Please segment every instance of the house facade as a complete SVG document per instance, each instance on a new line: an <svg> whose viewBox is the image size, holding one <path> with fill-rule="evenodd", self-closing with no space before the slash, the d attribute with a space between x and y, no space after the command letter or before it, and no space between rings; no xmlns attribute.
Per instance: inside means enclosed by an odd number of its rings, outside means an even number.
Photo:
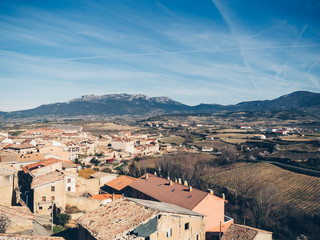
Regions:
<svg viewBox="0 0 320 240"><path fill-rule="evenodd" d="M133 239L158 240L173 239L177 240L192 239L196 240L205 239L205 219L203 215L171 204L159 202L149 201L138 199L120 198L80 217L77 221L79 225L79 240L90 240Z"/></svg>

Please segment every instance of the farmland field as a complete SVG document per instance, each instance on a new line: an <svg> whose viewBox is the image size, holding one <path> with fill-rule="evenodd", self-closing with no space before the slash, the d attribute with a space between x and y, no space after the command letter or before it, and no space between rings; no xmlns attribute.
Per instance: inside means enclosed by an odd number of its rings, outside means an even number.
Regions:
<svg viewBox="0 0 320 240"><path fill-rule="evenodd" d="M310 214L320 214L320 178L292 172L268 163L256 163L252 164L249 164L236 168L230 170L220 171L215 178L219 183L217 184L232 187L239 178L238 176L247 176L249 180L251 178L247 175L255 176L257 181L266 187L271 185L280 191L284 202L301 209Z"/></svg>

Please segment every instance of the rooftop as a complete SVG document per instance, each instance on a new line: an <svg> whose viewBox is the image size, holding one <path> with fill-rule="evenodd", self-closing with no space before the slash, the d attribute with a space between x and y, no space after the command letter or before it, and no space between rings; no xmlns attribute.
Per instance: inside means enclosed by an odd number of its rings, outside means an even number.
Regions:
<svg viewBox="0 0 320 240"><path fill-rule="evenodd" d="M90 177L96 178L100 178L104 177L108 175L110 175L110 173L101 172L97 172L90 175Z"/></svg>
<svg viewBox="0 0 320 240"><path fill-rule="evenodd" d="M267 231L242 225L234 224L232 224L222 237L221 240L232 240L236 239L247 240L254 240L254 239L258 233L268 234L272 234L272 232Z"/></svg>
<svg viewBox="0 0 320 240"><path fill-rule="evenodd" d="M113 195L114 194L98 194L94 195L88 199L102 200L111 199L112 199ZM114 200L123 197L123 196L119 194L115 194L114 196Z"/></svg>
<svg viewBox="0 0 320 240"><path fill-rule="evenodd" d="M106 183L105 184L105 185L110 187L119 191L123 189L138 179L129 176L123 175L119 177Z"/></svg>
<svg viewBox="0 0 320 240"><path fill-rule="evenodd" d="M13 206L7 207L9 206L0 205L0 214L3 214L9 217L10 218L22 218L26 219L33 220L35 219L33 215L29 209L28 207L24 206Z"/></svg>
<svg viewBox="0 0 320 240"><path fill-rule="evenodd" d="M40 168L38 167L43 167L48 166L55 163L60 162L60 160L53 158L48 158L50 159L46 159L32 164L27 165L22 168L25 173L27 173L32 170L35 169Z"/></svg>
<svg viewBox="0 0 320 240"><path fill-rule="evenodd" d="M34 177L31 184L31 188L33 189L40 186L51 183L65 179L64 178L64 174L56 171L57 172L50 172L50 173Z"/></svg>
<svg viewBox="0 0 320 240"><path fill-rule="evenodd" d="M146 174L135 181L128 186L151 197L156 200L173 204L177 205L190 210L194 209L209 193L193 188L192 191L189 191L189 187L183 185L172 181L172 185L169 184L169 180L162 178L156 176L152 174ZM219 197L212 195L217 198ZM148 175L148 178L145 176Z"/></svg>
<svg viewBox="0 0 320 240"><path fill-rule="evenodd" d="M203 217L204 215L175 205L163 202L152 201L140 199L132 198L126 198L129 200L145 207L150 208L159 212L172 213L176 214L187 215Z"/></svg>
<svg viewBox="0 0 320 240"><path fill-rule="evenodd" d="M122 236L135 229L140 225L145 223L157 216L160 213L169 213L196 216L203 217L203 215L188 210L171 204L130 198L121 198L110 203L80 217L77 221L80 225L89 231L92 236L99 240L118 239Z"/></svg>
<svg viewBox="0 0 320 240"><path fill-rule="evenodd" d="M0 240L5 240L9 239L14 240L64 240L64 238L60 237L42 236L34 236L26 235L8 234L1 234L0 232Z"/></svg>
<svg viewBox="0 0 320 240"><path fill-rule="evenodd" d="M99 240L117 239L124 235L128 232L133 230L141 224L147 221L156 216L158 212L154 210L135 203L123 198L117 200L112 202L84 215L77 219L77 222L83 227L89 231L92 236Z"/></svg>

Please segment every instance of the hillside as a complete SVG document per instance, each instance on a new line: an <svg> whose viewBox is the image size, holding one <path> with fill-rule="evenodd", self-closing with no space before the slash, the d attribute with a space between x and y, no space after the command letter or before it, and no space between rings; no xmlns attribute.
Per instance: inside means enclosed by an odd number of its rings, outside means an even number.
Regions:
<svg viewBox="0 0 320 240"><path fill-rule="evenodd" d="M131 95L129 94L112 94L100 96L92 95L85 95L80 98L74 99L67 102L49 104L40 106L36 108L27 110L10 112L0 112L0 120L15 119L41 119L45 118L49 119L70 118L77 117L83 119L87 118L96 119L106 117L119 117L123 116L136 117L149 117L167 114L181 114L204 113L230 112L249 111L265 111L294 110L302 113L307 112L319 117L320 111L320 94L303 91L299 91L278 98L273 100L242 102L235 105L229 105L225 106L216 104L202 104L195 106L189 106L166 97L150 97L140 94Z"/></svg>
<svg viewBox="0 0 320 240"><path fill-rule="evenodd" d="M279 198L282 198L284 202L303 210L304 211L311 214L320 214L320 178L292 172L268 163L255 163L251 164L229 170L220 171L215 178L219 185L226 186L232 188L239 180L239 176L245 176L246 182L242 182L245 178L241 178L242 184L247 184L248 187L251 184L252 176L256 176L254 184L261 183L265 188L272 186L280 191Z"/></svg>

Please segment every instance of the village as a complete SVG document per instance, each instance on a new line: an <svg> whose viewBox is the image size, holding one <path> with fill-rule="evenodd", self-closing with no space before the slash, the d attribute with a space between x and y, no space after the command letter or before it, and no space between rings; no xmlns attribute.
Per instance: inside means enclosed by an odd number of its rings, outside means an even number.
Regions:
<svg viewBox="0 0 320 240"><path fill-rule="evenodd" d="M216 144L242 139L237 143L247 143L239 146L243 153L253 152L254 148L249 147L248 141L263 141L285 136L299 135L302 129L278 128L259 130L259 134L249 126L238 126L228 130L212 130L212 126L201 123L162 123L150 121L142 124L148 131L133 132L126 130L105 134L95 135L83 129L82 125L70 124L53 124L48 127L32 128L13 134L9 131L0 131L0 186L1 190L0 207L0 240L15 237L22 239L149 239L235 239L235 235L242 239L272 239L272 232L236 223L232 216L227 216L228 200L224 193L215 193L213 189L201 190L193 186L187 177L164 176L161 169L154 168L152 173L148 167L138 176L133 177L130 171L136 161L160 158L172 153L208 154L214 158L219 158L226 148ZM201 131L201 138L190 141L176 141L187 132L198 136ZM64 235L50 236L59 232L68 232ZM174 134L172 128L177 128Z"/></svg>
<svg viewBox="0 0 320 240"><path fill-rule="evenodd" d="M178 146L158 143L162 135L134 134L129 131L121 131L115 134L95 136L88 132L84 132L81 126L73 125L58 125L48 128L38 128L25 131L16 136L9 136L6 132L1 132L0 156L1 184L0 212L1 220L1 239L6 236L31 236L46 235L43 239L61 239L61 237L47 237L60 226L77 230L78 239L217 239L231 239L235 232L244 231L244 234L272 238L272 233L265 231L235 224L231 216L225 215L225 196L216 196L212 190L202 191L190 186L186 180L179 178L172 179L158 176L158 172L146 173L139 178L119 174L116 169L123 164L123 161L141 157L161 155L173 151L177 151ZM80 176L82 169L92 169L96 170L87 177Z"/></svg>

